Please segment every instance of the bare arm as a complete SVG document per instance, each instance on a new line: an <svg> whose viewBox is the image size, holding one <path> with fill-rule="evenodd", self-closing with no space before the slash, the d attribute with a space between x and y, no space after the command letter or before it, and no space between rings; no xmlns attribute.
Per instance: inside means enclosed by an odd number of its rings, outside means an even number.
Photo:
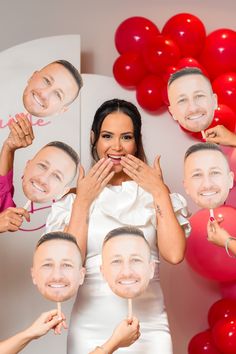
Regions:
<svg viewBox="0 0 236 354"><path fill-rule="evenodd" d="M0 154L0 176L5 176L13 167L15 150L26 147L32 144L33 140L34 140L34 136L31 124L28 119L26 115L22 114L16 116L16 122L12 121L9 127L10 128L10 132L7 138L4 142Z"/></svg>
<svg viewBox="0 0 236 354"><path fill-rule="evenodd" d="M115 329L112 335L101 347L97 347L96 349L89 353L90 354L110 354L114 352L116 350L122 347L127 347L133 344L140 336L139 326L139 322L136 318L132 318L132 320L128 320L126 319L121 322Z"/></svg>
<svg viewBox="0 0 236 354"><path fill-rule="evenodd" d="M186 246L185 234L178 221L174 212L169 193L169 189L164 183L159 162L160 157L158 155L154 161L154 165L152 168L132 155L127 156L122 158L122 164L124 167L124 172L128 174L132 179L153 196L155 210L156 212L158 232L157 241L160 252L164 259L171 263L175 264L180 262L183 260Z"/></svg>
<svg viewBox="0 0 236 354"><path fill-rule="evenodd" d="M16 354L20 352L23 348L33 340L38 338L46 334L51 329L55 327L63 321L63 319L57 317L57 310L53 310L42 314L30 327L23 331L5 340L0 342L0 353L9 354Z"/></svg>
<svg viewBox="0 0 236 354"><path fill-rule="evenodd" d="M232 132L222 125L218 125L214 127L209 129L208 129L205 131L206 139L207 142L215 143L223 145L228 146L236 147L236 134Z"/></svg>
<svg viewBox="0 0 236 354"><path fill-rule="evenodd" d="M68 225L65 230L75 236L80 247L83 260L85 259L87 244L87 237L89 218L89 210L92 203L113 176L115 172L110 172L113 165L109 159L106 160L102 159L97 162L89 172L87 176L84 176L84 171L81 166L78 180L77 185L76 197L73 204L72 209L71 217Z"/></svg>
<svg viewBox="0 0 236 354"><path fill-rule="evenodd" d="M209 221L207 226L208 240L214 244L221 247L225 247L227 241L227 243L228 251L235 255L236 257L236 237L234 241L234 239L228 239L232 237L231 236L224 228L223 229L216 220L212 221Z"/></svg>

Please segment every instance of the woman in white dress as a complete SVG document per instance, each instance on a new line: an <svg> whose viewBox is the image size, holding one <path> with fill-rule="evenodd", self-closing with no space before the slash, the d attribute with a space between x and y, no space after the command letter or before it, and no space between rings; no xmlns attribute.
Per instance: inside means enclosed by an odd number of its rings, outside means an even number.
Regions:
<svg viewBox="0 0 236 354"><path fill-rule="evenodd" d="M134 344L127 348L118 350L119 353L140 354L172 354L172 343L158 274L159 252L165 260L173 264L183 261L185 249L185 230L189 231L189 224L186 218L186 200L178 194L170 194L168 189L163 180L158 156L155 160L153 167L147 165L142 143L141 130L141 117L139 112L133 104L124 100L114 99L102 104L95 114L91 132L91 148L93 159L97 162L85 177L81 167L77 187L77 195L69 194L60 201L54 204L47 221L46 232L65 229L76 236L83 255L85 259L86 275L84 283L80 288L72 311L68 339L68 354L86 354L93 348L104 343L110 332L121 320L127 316L127 301L114 295L102 277L100 271L102 243L105 236L112 229L127 225L134 225L142 230L150 245L152 256L157 264L155 275L145 292L133 300L133 314L139 319L141 336Z"/></svg>

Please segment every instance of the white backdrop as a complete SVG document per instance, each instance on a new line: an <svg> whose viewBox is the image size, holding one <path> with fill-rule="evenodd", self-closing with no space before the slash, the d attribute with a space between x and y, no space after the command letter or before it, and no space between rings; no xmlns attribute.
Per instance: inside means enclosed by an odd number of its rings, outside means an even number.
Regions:
<svg viewBox="0 0 236 354"><path fill-rule="evenodd" d="M30 224L25 222L21 227L27 231L20 231L15 233L1 234L0 239L0 304L1 312L0 331L1 339L5 338L26 327L43 311L54 308L54 304L50 303L43 298L34 287L31 280L30 271L33 250L38 239L43 232L42 228L35 231L31 231L43 225L49 208L33 212ZM62 59L68 60L79 69L80 65L80 35L63 35L43 38L18 45L0 53L0 90L1 94L0 115L0 138L1 144L9 133L7 124L10 117L14 117L18 113L25 111L22 102L22 94L27 82L33 72L55 60ZM78 98L63 115L43 119L32 117L35 139L33 145L26 149L21 149L16 153L14 174L15 196L14 200L18 206L24 206L26 201L20 186L23 168L27 160L42 146L53 140L61 140L67 142L79 152L80 148L79 131L80 104ZM65 354L65 336L55 338L52 334L42 339L41 342L35 342L24 351L28 353L52 352L56 345ZM70 307L69 303L64 308Z"/></svg>

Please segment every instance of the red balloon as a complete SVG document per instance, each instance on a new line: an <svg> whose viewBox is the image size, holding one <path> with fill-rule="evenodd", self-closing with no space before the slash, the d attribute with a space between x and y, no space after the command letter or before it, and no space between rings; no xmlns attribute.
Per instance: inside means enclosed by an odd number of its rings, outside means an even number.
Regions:
<svg viewBox="0 0 236 354"><path fill-rule="evenodd" d="M161 76L164 82L164 85L162 91L162 99L164 103L168 108L169 105L169 101L168 97L167 88L168 81L171 75L177 71L178 70L177 66L168 66L164 72Z"/></svg>
<svg viewBox="0 0 236 354"><path fill-rule="evenodd" d="M165 70L162 76L162 77L164 81L165 82L167 83L171 75L176 72L179 68L176 66L168 66Z"/></svg>
<svg viewBox="0 0 236 354"><path fill-rule="evenodd" d="M229 194L226 200L226 205L232 206L232 207L236 208L236 185L234 181L234 186L233 187L229 192ZM235 286L234 297L235 299L236 297L236 288ZM235 169L231 167L232 165L231 163L230 167L231 171L233 169ZM228 297L227 295L223 295L223 291L222 294L223 297ZM234 176L234 180L235 180L236 176ZM228 160L229 162L229 157ZM235 167L236 170L236 165ZM223 283L222 284L223 286ZM236 283L235 284L236 286Z"/></svg>
<svg viewBox="0 0 236 354"><path fill-rule="evenodd" d="M234 110L236 113L236 73L234 72L229 72L219 76L213 81L212 85L213 91L217 94L219 102L224 104L228 106ZM235 41L235 45L236 47L236 43Z"/></svg>
<svg viewBox="0 0 236 354"><path fill-rule="evenodd" d="M211 327L215 326L214 325L218 320L225 319L235 318L236 316L236 300L230 299L224 298L226 299L221 299L215 302L210 308L208 312L208 322L210 326Z"/></svg>
<svg viewBox="0 0 236 354"><path fill-rule="evenodd" d="M190 136L194 139L201 140L199 141L205 142L205 140L202 135L201 132L192 132L186 129L180 125L179 124L180 129L186 133L186 134Z"/></svg>
<svg viewBox="0 0 236 354"><path fill-rule="evenodd" d="M208 129L218 125L223 125L229 130L233 132L234 132L236 125L236 113L229 107L224 104L218 104L218 106L214 113L214 117L212 122ZM181 127L187 134L192 136L194 138L204 142L205 141L203 137L202 136L201 132L191 132Z"/></svg>
<svg viewBox="0 0 236 354"><path fill-rule="evenodd" d="M147 71L142 58L140 54L136 52L128 52L121 55L121 56L117 58L113 66L113 74L117 82L121 85L127 88L135 88L136 86L141 80L145 75Z"/></svg>
<svg viewBox="0 0 236 354"><path fill-rule="evenodd" d="M228 256L224 248L214 245L207 240L207 223L209 219L209 209L202 209L191 216L190 221L192 229L191 233L187 241L186 259L190 266L198 273L204 277L218 281L231 281L236 279L236 260ZM236 235L236 209L229 206L223 206L214 209L214 214L216 219L220 219L220 216L223 216L223 221L221 222L221 226L232 235Z"/></svg>
<svg viewBox="0 0 236 354"><path fill-rule="evenodd" d="M218 29L207 36L204 48L201 56L200 61L209 74L212 80L213 79L222 74L231 71L236 71L236 32L232 30L228 29Z"/></svg>
<svg viewBox="0 0 236 354"><path fill-rule="evenodd" d="M181 125L180 127L183 131L194 139L196 139L202 142L205 142L206 141L203 134L200 132L193 132L189 131L183 127ZM211 125L210 125L209 128L213 126Z"/></svg>
<svg viewBox="0 0 236 354"><path fill-rule="evenodd" d="M165 69L169 66L177 63L180 57L180 52L178 47L172 40L167 37L162 35L158 35L147 45L144 47L143 52L144 61L148 70L152 73L157 75L162 74Z"/></svg>
<svg viewBox="0 0 236 354"><path fill-rule="evenodd" d="M160 32L156 25L151 21L146 18L142 17L130 17L122 22L118 27L115 33L115 44L118 51L121 54L128 51L140 51L152 38L160 33Z"/></svg>
<svg viewBox="0 0 236 354"><path fill-rule="evenodd" d="M217 125L223 125L229 130L233 132L234 132L236 124L236 113L229 107L225 104L219 104L217 108L214 113L214 117L212 122L209 128L213 127Z"/></svg>
<svg viewBox="0 0 236 354"><path fill-rule="evenodd" d="M191 14L186 13L182 13L174 16L169 19L163 27L162 34L169 36L178 46L181 52L182 56L191 56L196 57L199 55L203 48L206 36L205 28L203 24L198 17Z"/></svg>
<svg viewBox="0 0 236 354"><path fill-rule="evenodd" d="M220 283L220 288L222 297L225 298L230 299L236 301L236 281L231 281L233 282L224 282Z"/></svg>
<svg viewBox="0 0 236 354"><path fill-rule="evenodd" d="M219 350L224 354L235 354L236 352L236 317L229 319L224 319L217 321L213 328L212 329L212 333L211 333L213 341L213 342L218 350Z"/></svg>
<svg viewBox="0 0 236 354"><path fill-rule="evenodd" d="M231 171L235 172L234 173L234 181L236 181L236 149L234 148L233 147L231 154L228 155L228 160L230 167Z"/></svg>
<svg viewBox="0 0 236 354"><path fill-rule="evenodd" d="M195 58L191 57L183 57L185 58L181 58L179 62L177 63L178 69L181 69L187 67L196 67L200 69L204 75L208 77L209 76L206 70L205 69Z"/></svg>
<svg viewBox="0 0 236 354"><path fill-rule="evenodd" d="M153 112L157 111L160 107L164 105L162 97L163 85L164 85L163 81L160 77L153 75L147 75L138 85L136 91L136 97L138 102L140 106L146 110Z"/></svg>
<svg viewBox="0 0 236 354"><path fill-rule="evenodd" d="M221 354L216 348L213 343L210 330L206 330L206 331L196 334L190 341L188 347L188 354Z"/></svg>
<svg viewBox="0 0 236 354"><path fill-rule="evenodd" d="M183 59L182 57L178 63L178 68L181 69L187 67L197 67L201 69L202 69L202 67L200 63L195 59L191 57L184 57Z"/></svg>
<svg viewBox="0 0 236 354"><path fill-rule="evenodd" d="M162 89L162 99L164 103L167 107L168 109L169 105L169 102L167 90L167 86L165 84Z"/></svg>

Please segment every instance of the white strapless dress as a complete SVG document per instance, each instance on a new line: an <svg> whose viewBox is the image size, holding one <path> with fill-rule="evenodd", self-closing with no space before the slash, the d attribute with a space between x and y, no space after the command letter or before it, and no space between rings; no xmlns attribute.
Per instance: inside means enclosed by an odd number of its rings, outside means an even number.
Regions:
<svg viewBox="0 0 236 354"><path fill-rule="evenodd" d="M133 225L141 228L151 247L152 258L156 260L156 272L147 289L140 297L133 299L133 315L139 319L141 335L139 339L130 347L118 349L118 353L141 354L172 354L172 345L167 316L164 304L162 291L160 287L158 267L159 259L157 246L156 225L156 218L152 196L132 181L128 181L119 186L107 186L93 203L90 210L86 264L86 275L84 283L79 289L72 311L68 337L68 354L87 354L98 345L103 344L111 335L117 324L127 316L128 308L127 300L119 297L114 294L103 279L100 272L101 256L101 248L105 235L114 228L126 225ZM72 205L75 195L67 195L64 199L52 205L52 211L47 220L46 232L60 230L69 222ZM184 228L187 234L191 231L187 218L186 200L178 194L170 194L173 207L180 223Z"/></svg>

